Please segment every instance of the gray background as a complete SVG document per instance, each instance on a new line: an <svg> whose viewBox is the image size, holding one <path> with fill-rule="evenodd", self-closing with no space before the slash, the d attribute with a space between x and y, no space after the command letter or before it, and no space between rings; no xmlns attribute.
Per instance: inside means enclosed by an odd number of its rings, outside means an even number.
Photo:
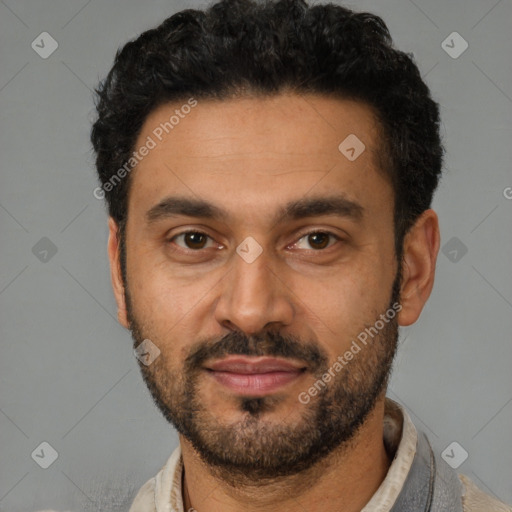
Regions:
<svg viewBox="0 0 512 512"><path fill-rule="evenodd" d="M1 331L0 461L0 512L19 512L49 508L78 511L104 510L113 512L127 510L139 487L159 470L177 444L177 436L153 404L139 374L129 333L118 325L107 264L107 219L103 204L91 194L97 185L89 140L90 124L94 116L91 90L109 70L117 47L182 8L206 4L190 1L4 0L0 2L0 61L1 157L0 220L2 232L0 283ZM439 454L454 440L470 454L458 470L470 476L482 489L512 503L512 356L511 215L512 177L511 173L512 79L511 0L372 0L346 4L382 15L399 47L414 53L421 71L442 108L443 130L447 152L445 175L433 204L441 219L442 246L434 291L418 323L404 330L389 395L406 406L416 424L426 431ZM58 42L58 49L45 60L30 45L45 30ZM457 59L450 56L440 44L456 30L470 45ZM45 470L30 455L44 440L58 452L58 458ZM451 460L458 460L463 452L456 446ZM448 39L448 44L458 51L461 42Z"/></svg>

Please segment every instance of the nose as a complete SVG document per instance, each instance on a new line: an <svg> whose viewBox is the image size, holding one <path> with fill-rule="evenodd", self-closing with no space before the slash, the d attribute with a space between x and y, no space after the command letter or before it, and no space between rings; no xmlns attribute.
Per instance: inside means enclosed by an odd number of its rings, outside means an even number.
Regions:
<svg viewBox="0 0 512 512"><path fill-rule="evenodd" d="M263 252L255 261L249 262L237 254L233 255L232 271L224 281L216 305L215 312L216 320L224 327L234 330L239 330L249 335L271 328L275 329L285 326L290 325L294 317L294 307L291 299L293 295L287 286L283 275L279 275L278 267L272 265L271 259Z"/></svg>

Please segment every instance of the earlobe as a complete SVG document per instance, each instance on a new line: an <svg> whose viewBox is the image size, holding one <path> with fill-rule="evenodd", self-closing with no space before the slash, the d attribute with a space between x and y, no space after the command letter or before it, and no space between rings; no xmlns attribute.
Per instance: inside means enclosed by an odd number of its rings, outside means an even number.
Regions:
<svg viewBox="0 0 512 512"><path fill-rule="evenodd" d="M108 258L109 256L111 281L118 309L118 320L125 328L129 328L129 324L127 316L126 306L124 285L121 272L120 257L120 247L119 228L114 219L110 216L109 221Z"/></svg>
<svg viewBox="0 0 512 512"><path fill-rule="evenodd" d="M429 209L422 213L405 237L403 250L402 269L401 302L402 308L397 319L401 326L407 326L415 323L432 291L434 282L436 261L440 243L439 225L437 215L433 210Z"/></svg>

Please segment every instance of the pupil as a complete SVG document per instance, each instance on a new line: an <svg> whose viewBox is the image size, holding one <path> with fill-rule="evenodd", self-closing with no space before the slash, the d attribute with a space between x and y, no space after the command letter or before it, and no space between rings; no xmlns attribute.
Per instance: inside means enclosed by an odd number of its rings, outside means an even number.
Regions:
<svg viewBox="0 0 512 512"><path fill-rule="evenodd" d="M204 244L204 237L202 234L198 233L187 233L186 236L186 241L187 245L191 248L201 248Z"/></svg>
<svg viewBox="0 0 512 512"><path fill-rule="evenodd" d="M328 235L324 233L317 233L309 235L309 242L312 247L321 249L326 247L328 243Z"/></svg>

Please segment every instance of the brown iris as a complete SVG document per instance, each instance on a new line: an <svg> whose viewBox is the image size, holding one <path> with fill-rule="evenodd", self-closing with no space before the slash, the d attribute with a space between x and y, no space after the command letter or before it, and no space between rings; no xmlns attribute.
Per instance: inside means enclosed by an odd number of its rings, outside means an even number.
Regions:
<svg viewBox="0 0 512 512"><path fill-rule="evenodd" d="M195 232L184 233L184 241L189 249L202 249L205 245L207 241L207 236L201 233Z"/></svg>
<svg viewBox="0 0 512 512"><path fill-rule="evenodd" d="M320 233L313 233L309 235L308 236L308 243L315 249L322 249L326 247L328 245L329 241L329 235L326 233L322 233L318 232Z"/></svg>

